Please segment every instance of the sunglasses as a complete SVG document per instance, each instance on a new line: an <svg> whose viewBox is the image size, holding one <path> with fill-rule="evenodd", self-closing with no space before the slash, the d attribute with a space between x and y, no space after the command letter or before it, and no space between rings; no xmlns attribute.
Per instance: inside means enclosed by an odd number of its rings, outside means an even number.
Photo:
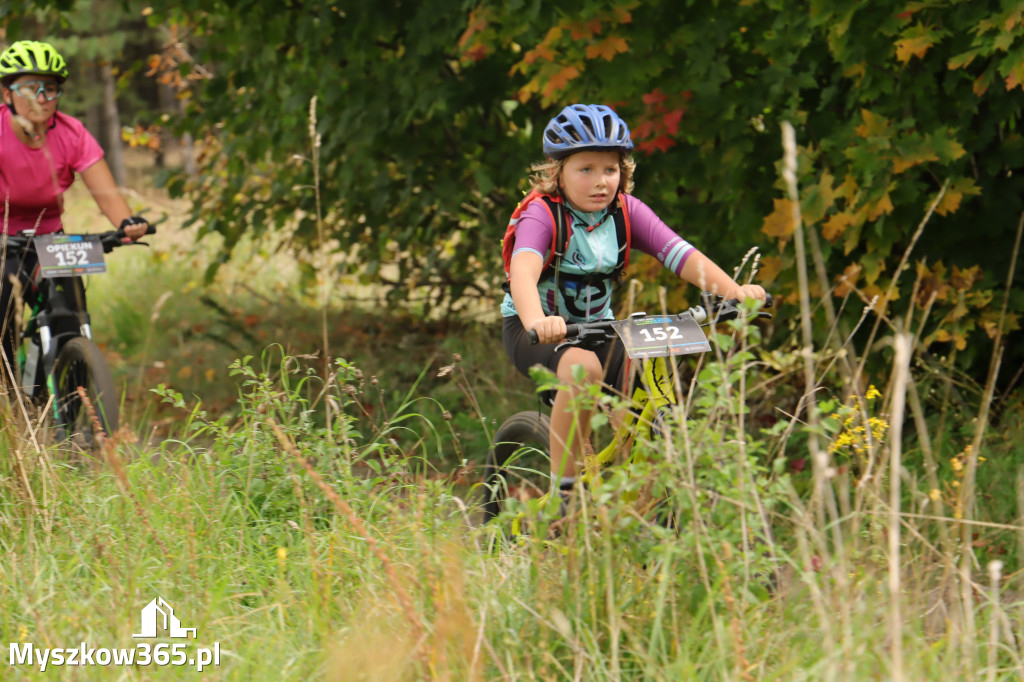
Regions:
<svg viewBox="0 0 1024 682"><path fill-rule="evenodd" d="M23 82L12 84L9 89L26 99L37 99L41 93L47 101L53 101L62 95L63 90L61 84L50 81L23 81Z"/></svg>

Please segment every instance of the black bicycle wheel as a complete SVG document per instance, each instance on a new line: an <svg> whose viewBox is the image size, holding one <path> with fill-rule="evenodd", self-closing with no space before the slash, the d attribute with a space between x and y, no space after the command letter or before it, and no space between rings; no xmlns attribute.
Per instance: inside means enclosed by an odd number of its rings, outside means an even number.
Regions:
<svg viewBox="0 0 1024 682"><path fill-rule="evenodd" d="M503 422L495 434L494 443L488 454L485 467L483 491L484 499L483 511L485 523L500 514L508 497L524 499L539 497L548 492L550 479L549 448L550 421L548 415L537 411L527 411L514 414Z"/></svg>
<svg viewBox="0 0 1024 682"><path fill-rule="evenodd" d="M94 342L84 337L76 337L67 342L59 352L54 365L55 413L58 440L69 439L84 449L91 450L99 444L93 420L78 391L79 387L84 388L86 397L106 436L118 430L119 407L112 377L108 366L101 352Z"/></svg>

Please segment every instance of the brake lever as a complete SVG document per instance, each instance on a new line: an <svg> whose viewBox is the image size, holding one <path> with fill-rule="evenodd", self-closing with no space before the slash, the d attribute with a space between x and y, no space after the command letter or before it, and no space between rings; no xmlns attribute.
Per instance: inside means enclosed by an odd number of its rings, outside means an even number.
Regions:
<svg viewBox="0 0 1024 682"><path fill-rule="evenodd" d="M588 350L594 350L606 342L615 339L618 334L612 329L584 329L571 339L566 339L559 343L555 348L555 353L566 347L578 347Z"/></svg>

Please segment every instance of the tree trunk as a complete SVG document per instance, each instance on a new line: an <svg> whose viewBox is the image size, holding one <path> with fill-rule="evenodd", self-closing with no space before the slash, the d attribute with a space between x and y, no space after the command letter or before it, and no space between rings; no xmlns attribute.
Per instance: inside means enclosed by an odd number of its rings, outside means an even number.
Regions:
<svg viewBox="0 0 1024 682"><path fill-rule="evenodd" d="M102 102L88 105L86 111L84 123L88 131L104 146L103 135L104 128L103 123L103 113ZM81 78L87 81L97 81L99 78L98 70L95 65L91 64L82 68Z"/></svg>
<svg viewBox="0 0 1024 682"><path fill-rule="evenodd" d="M124 185L126 178L126 172L121 135L121 128L116 98L115 80L110 63L104 62L99 66L103 95L103 119L104 131L103 138L107 161L116 183L120 186Z"/></svg>

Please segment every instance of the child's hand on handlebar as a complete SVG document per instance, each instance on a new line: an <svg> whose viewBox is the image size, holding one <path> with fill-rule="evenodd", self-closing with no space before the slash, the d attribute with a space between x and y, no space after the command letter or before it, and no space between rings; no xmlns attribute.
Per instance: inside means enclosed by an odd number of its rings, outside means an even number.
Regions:
<svg viewBox="0 0 1024 682"><path fill-rule="evenodd" d="M766 300L767 295L765 289L759 285L747 284L732 290L726 298L742 300L746 298L752 298L763 301Z"/></svg>
<svg viewBox="0 0 1024 682"><path fill-rule="evenodd" d="M565 320L559 316L550 316L539 319L528 328L537 333L539 343L543 344L561 341L565 337L567 329Z"/></svg>

